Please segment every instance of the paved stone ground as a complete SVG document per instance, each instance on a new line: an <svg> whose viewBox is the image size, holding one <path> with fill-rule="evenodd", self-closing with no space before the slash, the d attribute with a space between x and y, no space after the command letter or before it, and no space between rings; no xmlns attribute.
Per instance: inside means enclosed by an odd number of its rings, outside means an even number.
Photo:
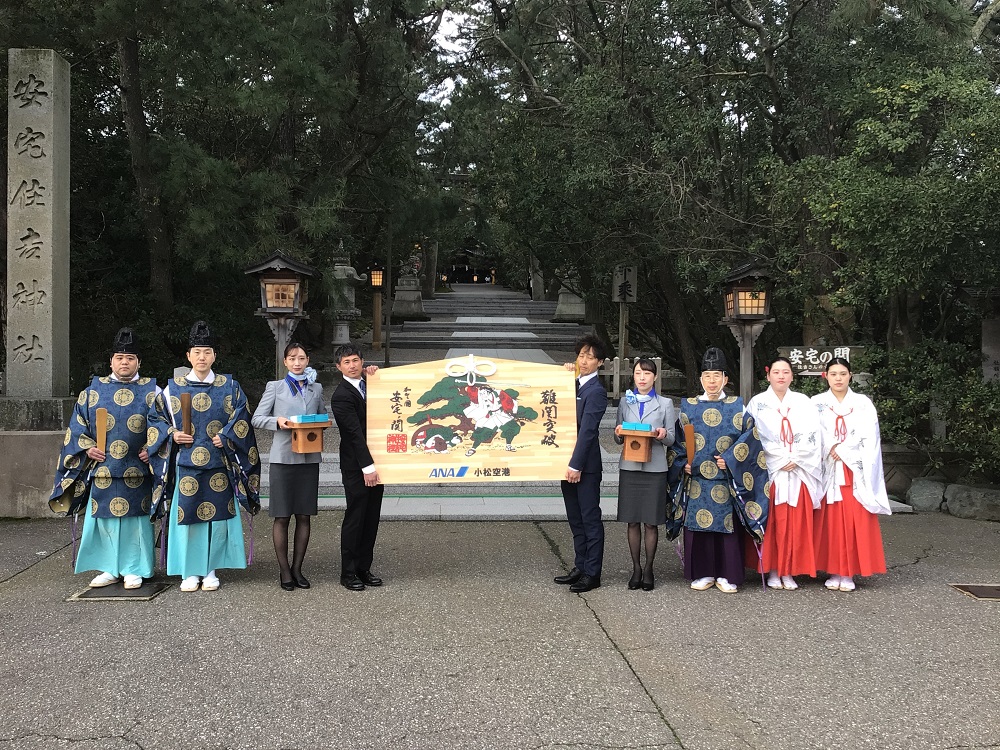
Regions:
<svg viewBox="0 0 1000 750"><path fill-rule="evenodd" d="M183 594L174 586L151 602L66 602L90 577L70 575L66 520L0 522L0 750L207 748L683 748L690 750L837 748L983 748L1000 746L1000 603L973 600L947 587L948 583L1000 583L1000 524L966 521L938 514L895 516L882 520L890 571L851 594L830 593L814 582L795 592L762 592L758 581L734 596L688 589L671 546L661 544L655 592L628 592L623 527L609 522L604 587L576 596L550 581L571 562L571 541L565 522L384 522L378 543L376 571L387 579L384 588L351 594L337 585L339 512L324 512L316 519L307 570L315 585L308 591L285 592L278 589L266 518L255 525L258 560L248 571L225 572L220 592Z"/></svg>

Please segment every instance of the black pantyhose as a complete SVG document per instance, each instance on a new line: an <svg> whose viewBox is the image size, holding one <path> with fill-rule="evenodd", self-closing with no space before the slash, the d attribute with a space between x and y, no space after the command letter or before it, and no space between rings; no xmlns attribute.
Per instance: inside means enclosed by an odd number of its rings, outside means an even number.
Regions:
<svg viewBox="0 0 1000 750"><path fill-rule="evenodd" d="M658 527L654 525L635 523L629 523L627 527L627 538L633 565L632 581L636 582L641 579L645 583L651 583L653 579L652 569L658 543ZM640 544L643 536L646 557L645 566L640 565L641 553ZM644 535L639 532L642 526L646 527Z"/></svg>
<svg viewBox="0 0 1000 750"><path fill-rule="evenodd" d="M303 563L306 553L309 541L311 529L311 517L306 514L295 514L296 521L294 537L294 544L293 561L291 566L291 570L297 577L301 577Z"/></svg>
<svg viewBox="0 0 1000 750"><path fill-rule="evenodd" d="M306 514L295 514L295 521L293 560L289 565L288 554L288 535L290 517L277 517L273 518L272 537L279 569L280 579L283 583L292 582L293 572L300 577L309 541L311 528L311 517Z"/></svg>

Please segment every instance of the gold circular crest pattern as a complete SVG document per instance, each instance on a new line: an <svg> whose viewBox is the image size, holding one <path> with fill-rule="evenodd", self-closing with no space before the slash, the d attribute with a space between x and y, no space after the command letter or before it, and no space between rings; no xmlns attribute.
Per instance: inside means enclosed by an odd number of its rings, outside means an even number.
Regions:
<svg viewBox="0 0 1000 750"><path fill-rule="evenodd" d="M113 399L114 403L120 406L126 406L132 403L134 399L134 394L129 388L119 388L114 394Z"/></svg>
<svg viewBox="0 0 1000 750"><path fill-rule="evenodd" d="M733 454L737 461L742 462L748 458L750 451L749 447L744 443L739 443L733 450Z"/></svg>
<svg viewBox="0 0 1000 750"><path fill-rule="evenodd" d="M110 376L99 377L99 381L103 384L110 384L111 381Z"/></svg>
<svg viewBox="0 0 1000 750"><path fill-rule="evenodd" d="M679 419L680 423L685 426L690 424L690 418L686 413L682 412Z"/></svg>
<svg viewBox="0 0 1000 750"><path fill-rule="evenodd" d="M729 404L735 403L738 398L737 396L729 396L724 399L724 403Z"/></svg>
<svg viewBox="0 0 1000 750"><path fill-rule="evenodd" d="M78 405L83 406L87 403L88 395L86 390L80 392L79 396L77 401Z"/></svg>
<svg viewBox="0 0 1000 750"><path fill-rule="evenodd" d="M211 408L212 404L211 398L207 393L199 392L192 397L192 407L195 411L204 412Z"/></svg>
<svg viewBox="0 0 1000 750"><path fill-rule="evenodd" d="M109 503L109 509L112 515L116 517L124 517L128 512L130 507L128 501L122 497L114 497Z"/></svg>
<svg viewBox="0 0 1000 750"><path fill-rule="evenodd" d="M229 516L235 516L236 512L235 502L235 498L231 498L228 503L227 509Z"/></svg>
<svg viewBox="0 0 1000 750"><path fill-rule="evenodd" d="M737 412L732 419L733 424L736 429L742 431L743 427L743 412Z"/></svg>
<svg viewBox="0 0 1000 750"><path fill-rule="evenodd" d="M155 391L151 391L146 394L145 400L147 407L152 407L156 397Z"/></svg>
<svg viewBox="0 0 1000 750"><path fill-rule="evenodd" d="M82 480L77 480L73 486L73 493L74 497L79 497L84 494L87 488L86 482Z"/></svg>
<svg viewBox="0 0 1000 750"><path fill-rule="evenodd" d="M170 396L170 406L172 414L179 414L181 407L180 403L179 398L175 396Z"/></svg>
<svg viewBox="0 0 1000 750"><path fill-rule="evenodd" d="M251 465L256 466L259 462L259 456L258 449L252 446L248 451L248 455Z"/></svg>
<svg viewBox="0 0 1000 750"><path fill-rule="evenodd" d="M173 380L174 383L179 386L184 386L188 383L184 377L175 377Z"/></svg>
<svg viewBox="0 0 1000 750"><path fill-rule="evenodd" d="M733 532L733 513L728 513L724 518L723 525L727 532Z"/></svg>
<svg viewBox="0 0 1000 750"><path fill-rule="evenodd" d="M91 499L91 515L96 516L98 509L98 503L96 499Z"/></svg>
<svg viewBox="0 0 1000 750"><path fill-rule="evenodd" d="M688 493L689 499L696 499L700 497L702 490L700 483L696 481L692 481L689 486Z"/></svg>
<svg viewBox="0 0 1000 750"><path fill-rule="evenodd" d="M135 489L141 486L145 480L145 476L142 470L135 466L126 468L123 474L123 478L126 485L130 488Z"/></svg>
<svg viewBox="0 0 1000 750"><path fill-rule="evenodd" d="M77 414L76 416L76 420L77 424L82 425L80 426L87 427L87 423L81 414Z"/></svg>
<svg viewBox="0 0 1000 750"><path fill-rule="evenodd" d="M693 405L697 405L698 401L697 397L690 397L686 399L687 403Z"/></svg>
<svg viewBox="0 0 1000 750"><path fill-rule="evenodd" d="M204 466L208 464L211 459L211 454L209 450L201 445L193 449L191 453L191 460L194 465L199 466Z"/></svg>
<svg viewBox="0 0 1000 750"><path fill-rule="evenodd" d="M146 427L146 420L144 415L134 414L128 418L126 424L130 432L137 434L142 434Z"/></svg>
<svg viewBox="0 0 1000 750"><path fill-rule="evenodd" d="M701 476L707 479L713 479L719 474L719 469L714 460L706 460L700 464L699 469Z"/></svg>
<svg viewBox="0 0 1000 750"><path fill-rule="evenodd" d="M92 438L86 435L80 435L77 441L78 446L83 450L87 450L92 447L96 447L96 441Z"/></svg>
<svg viewBox="0 0 1000 750"><path fill-rule="evenodd" d="M119 460L125 457L129 451L129 446L127 442L123 440L114 440L108 448L108 453L114 458Z"/></svg>
<svg viewBox="0 0 1000 750"><path fill-rule="evenodd" d="M209 486L216 492L224 492L229 486L229 480L227 476L224 472L217 472L209 479Z"/></svg>
<svg viewBox="0 0 1000 750"><path fill-rule="evenodd" d="M138 385L143 386L147 385L150 382L150 378L146 377L141 377L137 382Z"/></svg>
<svg viewBox="0 0 1000 750"><path fill-rule="evenodd" d="M158 502L163 492L163 487L161 485L154 488L152 495L153 502Z"/></svg>
<svg viewBox="0 0 1000 750"><path fill-rule="evenodd" d="M207 434L209 438L213 438L222 430L223 426L221 422L217 420L213 420L207 425L205 429Z"/></svg>
<svg viewBox="0 0 1000 750"><path fill-rule="evenodd" d="M96 390L89 390L88 394L88 405L91 407L95 406L99 401L100 396Z"/></svg>
<svg viewBox="0 0 1000 750"><path fill-rule="evenodd" d="M757 520L761 518L762 514L762 509L761 505L754 501L750 501L746 503L745 509L747 516L753 520Z"/></svg>
<svg viewBox="0 0 1000 750"><path fill-rule="evenodd" d="M64 446L67 446L70 442L72 438L72 428L67 428L64 438Z"/></svg>
<svg viewBox="0 0 1000 750"><path fill-rule="evenodd" d="M759 451L757 457L756 461L758 466L762 469L766 470L767 468L766 457L763 451Z"/></svg>
<svg viewBox="0 0 1000 750"><path fill-rule="evenodd" d="M114 428L116 421L113 415L109 412L106 419L106 429L109 434Z"/></svg>
<svg viewBox="0 0 1000 750"><path fill-rule="evenodd" d="M147 445L152 445L158 441L159 435L159 429L153 426L149 426L147 430Z"/></svg>
<svg viewBox="0 0 1000 750"><path fill-rule="evenodd" d="M149 514L151 507L151 500L149 494L142 499L141 504L141 509L143 514Z"/></svg>
<svg viewBox="0 0 1000 750"><path fill-rule="evenodd" d="M677 457L677 453L672 449L667 450L667 458L668 466L672 466Z"/></svg>
<svg viewBox="0 0 1000 750"><path fill-rule="evenodd" d="M682 518L684 513L684 509L682 505L679 504L675 506L674 511L673 517L678 520Z"/></svg>
<svg viewBox="0 0 1000 750"><path fill-rule="evenodd" d="M260 486L260 478L258 474L254 474L249 477L249 484L251 489L255 492L259 492Z"/></svg>
<svg viewBox="0 0 1000 750"><path fill-rule="evenodd" d="M213 382L213 386L218 387L224 385L227 381L226 377L222 375L216 375L216 376Z"/></svg>
<svg viewBox="0 0 1000 750"><path fill-rule="evenodd" d="M752 433L755 439L760 440L760 436L758 428L754 425Z"/></svg>
<svg viewBox="0 0 1000 750"><path fill-rule="evenodd" d="M234 433L236 434L238 438L242 439L246 437L249 431L249 426L246 421L241 419L236 422L233 428Z"/></svg>
<svg viewBox="0 0 1000 750"><path fill-rule="evenodd" d="M754 480L753 475L749 472L745 472L743 475L743 482L744 486L748 491L752 491L754 486Z"/></svg>
<svg viewBox="0 0 1000 750"><path fill-rule="evenodd" d="M717 452L721 454L728 450L731 446L733 442L733 438L727 435L722 435L716 442L716 448Z"/></svg>
<svg viewBox="0 0 1000 750"><path fill-rule="evenodd" d="M773 483L771 480L765 481L764 490L765 497L770 498L773 485Z"/></svg>
<svg viewBox="0 0 1000 750"><path fill-rule="evenodd" d="M242 481L237 481L237 490L241 496L247 496L247 489Z"/></svg>
<svg viewBox="0 0 1000 750"><path fill-rule="evenodd" d="M195 477L187 476L181 479L179 483L179 489L182 494L187 497L193 496L198 492L199 484Z"/></svg>
<svg viewBox="0 0 1000 750"><path fill-rule="evenodd" d="M714 516L708 509L700 509L696 514L695 519L698 526L704 529L711 527L714 521Z"/></svg>
<svg viewBox="0 0 1000 750"><path fill-rule="evenodd" d="M708 408L703 412L702 419L705 424L711 427L718 426L722 421L722 414L718 409L712 408Z"/></svg>
<svg viewBox="0 0 1000 750"><path fill-rule="evenodd" d="M60 487L64 490L68 489L72 485L74 480L69 477L65 477L60 483Z"/></svg>
<svg viewBox="0 0 1000 750"><path fill-rule="evenodd" d="M164 441L163 443L157 451L157 456L162 459L168 458L170 453L170 445L169 441Z"/></svg>
<svg viewBox="0 0 1000 750"><path fill-rule="evenodd" d="M67 455L64 460L64 467L68 469L75 469L80 465L81 461L80 457L76 455Z"/></svg>
<svg viewBox="0 0 1000 750"><path fill-rule="evenodd" d="M234 409L232 401L232 396L231 394L224 397L223 407L226 414L231 417L234 412Z"/></svg>
<svg viewBox="0 0 1000 750"><path fill-rule="evenodd" d="M196 510L197 517L202 521L210 521L216 514L216 508L214 504L206 501L199 504Z"/></svg>
<svg viewBox="0 0 1000 750"><path fill-rule="evenodd" d="M110 487L112 483L112 478L110 470L107 466L101 466L94 472L94 485L101 489L106 489Z"/></svg>
<svg viewBox="0 0 1000 750"><path fill-rule="evenodd" d="M728 502L730 495L728 487L721 484L717 484L713 486L710 494L713 501L719 504L722 504Z"/></svg>
<svg viewBox="0 0 1000 750"><path fill-rule="evenodd" d="M699 433L695 433L695 449L696 453L704 449L705 445L705 437Z"/></svg>
<svg viewBox="0 0 1000 750"><path fill-rule="evenodd" d="M185 515L183 508L178 505L177 510L177 523L179 524L183 523Z"/></svg>

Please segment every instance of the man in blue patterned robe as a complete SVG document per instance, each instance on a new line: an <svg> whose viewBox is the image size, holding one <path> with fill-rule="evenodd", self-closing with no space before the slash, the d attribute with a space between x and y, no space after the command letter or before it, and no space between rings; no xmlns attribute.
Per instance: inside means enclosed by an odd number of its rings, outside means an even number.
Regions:
<svg viewBox="0 0 1000 750"><path fill-rule="evenodd" d="M714 347L707 350L703 358L701 381L705 390L702 396L682 399L675 443L668 452L668 486L673 495L673 517L668 520L668 528L684 528L684 569L693 589L705 590L714 586L727 593L735 592L745 579L745 533L738 514L737 502L755 528L763 528L767 506L760 498L767 475L761 446L753 434L752 423L744 422L744 404L740 397L726 395L723 389L728 381L724 352ZM693 464L688 468L684 426L689 424L694 426L695 451Z"/></svg>
<svg viewBox="0 0 1000 750"><path fill-rule="evenodd" d="M130 328L122 328L117 332L112 348L111 375L93 379L88 387L81 392L66 433L49 505L54 512L75 515L86 510L75 571L98 570L99 574L90 583L91 588L115 585L123 576L125 589L139 588L153 573L153 529L148 517L151 501L152 479L145 447L147 428L146 415L157 390L154 380L138 375L140 350L137 336ZM97 445L98 409L106 409L106 440L103 452Z"/></svg>
<svg viewBox="0 0 1000 750"><path fill-rule="evenodd" d="M259 509L260 462L246 397L232 375L216 375L211 367L215 361L215 341L206 323L197 321L191 331L187 356L193 370L186 376L173 378L150 409L147 442L155 477L152 515L156 518L167 512L167 574L182 576L181 591L213 591L219 589L218 569L247 567L239 504L254 515ZM191 395L191 435L182 431L182 395Z"/></svg>

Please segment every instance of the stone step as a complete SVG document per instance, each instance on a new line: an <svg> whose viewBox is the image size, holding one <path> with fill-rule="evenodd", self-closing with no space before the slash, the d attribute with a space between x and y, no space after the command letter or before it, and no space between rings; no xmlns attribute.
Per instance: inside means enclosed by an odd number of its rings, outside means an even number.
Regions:
<svg viewBox="0 0 1000 750"><path fill-rule="evenodd" d="M407 336L393 336L392 345L397 348L418 349L445 349L457 347L490 348L521 349L540 349L573 352L574 339L565 337L540 337L525 338L503 337L490 338L472 337L467 338L457 337L450 337Z"/></svg>
<svg viewBox="0 0 1000 750"><path fill-rule="evenodd" d="M494 321L487 318L482 322L452 322L435 320L429 321L407 321L399 327L399 333L424 332L480 331L484 330L495 331L539 331L575 335L582 331L589 332L592 327L574 323L553 323L546 321L506 322L502 317Z"/></svg>

